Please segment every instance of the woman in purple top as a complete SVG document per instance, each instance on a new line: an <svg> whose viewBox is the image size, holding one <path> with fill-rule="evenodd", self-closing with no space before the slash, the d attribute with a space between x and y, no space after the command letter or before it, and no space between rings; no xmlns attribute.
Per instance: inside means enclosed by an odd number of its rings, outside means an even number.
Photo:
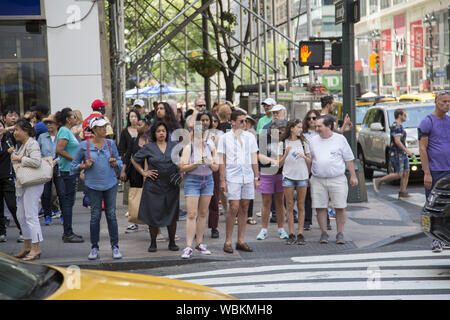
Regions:
<svg viewBox="0 0 450 320"><path fill-rule="evenodd" d="M211 254L207 247L203 242L203 237L206 226L206 216L209 206L211 198L214 192L214 181L211 173L218 170L218 162L214 142L207 140L208 135L208 131L212 126L212 117L208 111L203 111L198 114L196 121L201 121L201 133L197 132L198 127L194 125L194 129L191 139L192 143L184 148L181 158L180 165L180 170L186 173L184 188L184 194L186 198L186 204L188 213L186 223L186 247L181 258L186 259L191 257L193 250L193 241L195 235L197 244L195 249L203 254Z"/></svg>

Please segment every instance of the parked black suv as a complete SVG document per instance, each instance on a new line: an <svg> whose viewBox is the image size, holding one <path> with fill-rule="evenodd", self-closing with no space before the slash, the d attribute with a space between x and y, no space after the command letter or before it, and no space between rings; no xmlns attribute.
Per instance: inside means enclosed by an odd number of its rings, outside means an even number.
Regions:
<svg viewBox="0 0 450 320"><path fill-rule="evenodd" d="M421 220L422 229L426 235L450 245L450 176L446 176L437 182L431 192L422 211Z"/></svg>

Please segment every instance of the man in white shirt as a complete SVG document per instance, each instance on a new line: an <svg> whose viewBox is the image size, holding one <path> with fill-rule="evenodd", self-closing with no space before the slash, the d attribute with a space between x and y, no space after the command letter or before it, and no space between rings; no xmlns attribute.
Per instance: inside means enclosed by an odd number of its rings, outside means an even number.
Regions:
<svg viewBox="0 0 450 320"><path fill-rule="evenodd" d="M316 124L316 130L319 134L312 138L310 146L310 151L312 163L311 172L312 172L311 185L312 207L316 208L317 212L319 225L322 231L320 243L328 243L328 235L326 231L326 219L329 197L336 212L336 220L337 228L336 243L341 244L345 243L343 232L346 216L345 209L347 205L348 185L345 173L346 166L350 173L350 184L355 187L358 183L353 163L354 157L353 153L346 139L343 135L334 133L334 118L328 115L318 117Z"/></svg>
<svg viewBox="0 0 450 320"><path fill-rule="evenodd" d="M247 119L245 113L239 110L231 112L231 121L232 129L220 137L218 147L220 179L220 189L227 194L230 205L226 220L226 238L224 246L224 251L228 253L233 253L232 244L232 235L236 217L238 214L238 240L235 249L249 252L254 251L244 241L248 208L250 200L254 199L254 189L259 187L259 177L257 161L257 155L258 149L256 140L254 135L245 131Z"/></svg>

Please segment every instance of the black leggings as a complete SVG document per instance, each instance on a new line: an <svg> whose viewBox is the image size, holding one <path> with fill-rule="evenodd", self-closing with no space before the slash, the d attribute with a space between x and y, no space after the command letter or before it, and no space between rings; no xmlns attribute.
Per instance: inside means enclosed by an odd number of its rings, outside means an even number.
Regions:
<svg viewBox="0 0 450 320"><path fill-rule="evenodd" d="M22 233L21 228L17 218L17 206L15 188L15 184L11 177L11 179L0 179L0 235L6 235L6 228L4 212L4 200L8 208L21 235Z"/></svg>
<svg viewBox="0 0 450 320"><path fill-rule="evenodd" d="M172 224L167 226L168 233L169 239L169 245L175 244L175 240L177 224L177 222L176 220L172 222ZM158 233L158 231L159 227L154 227L150 226L150 230L151 244L152 247L156 247L156 240Z"/></svg>

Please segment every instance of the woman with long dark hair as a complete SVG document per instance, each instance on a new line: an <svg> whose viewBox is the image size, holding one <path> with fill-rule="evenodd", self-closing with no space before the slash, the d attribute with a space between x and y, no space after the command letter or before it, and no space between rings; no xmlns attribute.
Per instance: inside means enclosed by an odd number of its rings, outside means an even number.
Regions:
<svg viewBox="0 0 450 320"><path fill-rule="evenodd" d="M119 141L118 148L119 155L122 157L126 152L128 148L128 147L131 143L132 139L137 137L138 135L137 128L140 117L139 113L137 109L133 109L128 112L127 117L127 122L126 127L122 130Z"/></svg>
<svg viewBox="0 0 450 320"><path fill-rule="evenodd" d="M175 243L176 228L179 215L179 200L180 188L178 183L172 178L177 176L178 169L171 157L173 149L178 143L169 140L169 126L164 122L158 121L151 126L151 134L152 142L145 144L132 158L131 162L139 173L144 177L144 181L141 200L138 215L138 219L148 224L150 228L151 243L148 252L157 252L157 242L158 228L163 227L167 227L169 236L169 250L178 252L179 248ZM144 170L142 163L147 163L148 169Z"/></svg>
<svg viewBox="0 0 450 320"><path fill-rule="evenodd" d="M122 159L123 161L123 168L120 175L120 179L124 182L129 180L131 188L142 188L143 184L143 177L135 168L131 162L131 158L146 144L150 141L149 136L146 134L151 124L149 118L139 119L137 127L138 136L132 139L131 143L128 146L128 148ZM125 232L130 233L138 231L138 225L133 223L126 228ZM142 162L140 166L145 166Z"/></svg>
<svg viewBox="0 0 450 320"><path fill-rule="evenodd" d="M153 122L154 124L159 121L163 122L166 124L168 132L168 137L172 142L171 138L172 132L177 129L181 127L180 126L172 109L168 103L166 102L159 102L155 111L154 117L153 118Z"/></svg>
<svg viewBox="0 0 450 320"><path fill-rule="evenodd" d="M75 202L76 188L79 174L71 174L70 172L71 164L77 151L79 145L80 144L70 129L76 124L76 118L71 108L65 108L60 111L56 112L55 117L57 122L60 127L56 138L57 142L56 149L56 153L59 157L58 167L59 173L55 180L55 184L60 204L63 220L64 231L62 239L66 243L80 243L84 242L82 236L75 234L72 229L72 223L73 207Z"/></svg>
<svg viewBox="0 0 450 320"><path fill-rule="evenodd" d="M282 135L279 150L279 163L283 168L283 185L286 202L286 212L289 230L289 237L285 244L292 244L296 243L301 245L305 244L303 233L305 214L305 198L308 185L309 172L311 164L309 152L309 145L302 133L303 129L303 124L299 119L288 122L285 133ZM293 216L294 196L295 191L297 194L298 223L298 232L296 237L294 234L294 220Z"/></svg>

